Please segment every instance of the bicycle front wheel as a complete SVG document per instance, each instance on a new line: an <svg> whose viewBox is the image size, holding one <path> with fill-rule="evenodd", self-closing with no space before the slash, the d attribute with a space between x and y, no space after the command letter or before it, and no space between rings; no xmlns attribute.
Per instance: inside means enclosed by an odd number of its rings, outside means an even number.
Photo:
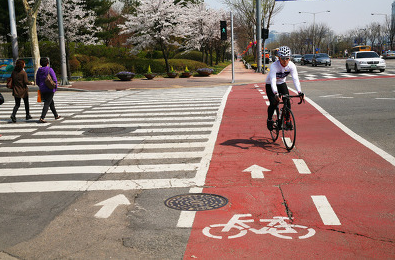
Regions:
<svg viewBox="0 0 395 260"><path fill-rule="evenodd" d="M278 139L279 133L279 127L278 125L280 121L278 120L279 118L279 109L277 108L274 113L272 118L273 122L273 128L270 132L273 142L274 142Z"/></svg>
<svg viewBox="0 0 395 260"><path fill-rule="evenodd" d="M293 149L295 145L296 139L296 124L294 116L291 110L287 109L286 113L284 112L282 119L282 129L283 141L285 146L288 151ZM287 120L285 115L289 113L289 119Z"/></svg>

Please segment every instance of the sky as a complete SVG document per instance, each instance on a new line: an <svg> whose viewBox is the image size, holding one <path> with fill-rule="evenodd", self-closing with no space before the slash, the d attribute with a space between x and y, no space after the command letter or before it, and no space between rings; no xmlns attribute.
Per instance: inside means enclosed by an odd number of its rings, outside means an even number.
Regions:
<svg viewBox="0 0 395 260"><path fill-rule="evenodd" d="M310 14L299 14L299 12L308 12L312 13L323 12L315 15L315 20L316 24L323 23L327 25L337 34L345 34L350 30L358 28L363 28L373 22L385 23L386 15L371 15L371 13L382 14L387 14L388 19L390 19L393 0L296 0L298 1L277 2L284 6L281 12L277 14L274 18L273 24L270 26L270 30L275 30L279 32L292 32L294 27L296 31L301 26L305 26L312 25L314 15ZM217 9L228 9L227 6L223 5L221 0L203 0L211 7ZM324 11L331 11L328 13Z"/></svg>

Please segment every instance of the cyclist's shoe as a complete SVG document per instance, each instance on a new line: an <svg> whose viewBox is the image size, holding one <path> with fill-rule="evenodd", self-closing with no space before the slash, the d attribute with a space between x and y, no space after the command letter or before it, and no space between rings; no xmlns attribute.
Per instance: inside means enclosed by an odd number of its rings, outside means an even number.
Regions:
<svg viewBox="0 0 395 260"><path fill-rule="evenodd" d="M273 129L273 120L271 120L267 119L267 127L269 131L272 131Z"/></svg>
<svg viewBox="0 0 395 260"><path fill-rule="evenodd" d="M293 130L293 126L291 121L287 121L285 124L285 130Z"/></svg>

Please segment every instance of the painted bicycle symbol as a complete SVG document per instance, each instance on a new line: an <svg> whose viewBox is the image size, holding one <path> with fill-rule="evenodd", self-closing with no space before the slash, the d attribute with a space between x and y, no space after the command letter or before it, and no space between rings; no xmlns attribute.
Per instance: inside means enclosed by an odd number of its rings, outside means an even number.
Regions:
<svg viewBox="0 0 395 260"><path fill-rule="evenodd" d="M286 220L290 220L286 217L276 216L271 219L260 219L260 222L268 222L267 226L263 227L259 229L252 228L245 223L251 223L255 220L250 218L253 216L250 214L236 214L225 224L214 224L204 228L202 231L204 235L211 238L220 239L226 238L230 239L237 238L244 236L249 231L259 235L264 234L270 234L279 238L286 239L291 239L295 238L295 235L293 237L285 234L302 234L302 235L297 236L298 239L305 239L311 237L316 233L313 228L309 228L305 226L287 223ZM242 218L246 218L248 217L251 219L240 219Z"/></svg>

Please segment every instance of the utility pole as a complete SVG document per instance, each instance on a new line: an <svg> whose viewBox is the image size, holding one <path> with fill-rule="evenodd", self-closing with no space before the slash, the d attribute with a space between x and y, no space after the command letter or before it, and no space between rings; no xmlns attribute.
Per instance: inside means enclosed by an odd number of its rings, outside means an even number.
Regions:
<svg viewBox="0 0 395 260"><path fill-rule="evenodd" d="M235 78L233 77L235 77L234 64L234 39L233 22L233 14L234 13L230 12L231 20L231 49L232 57L231 55L232 59L232 82L230 83L234 83L235 82Z"/></svg>
<svg viewBox="0 0 395 260"><path fill-rule="evenodd" d="M12 47L13 59L14 66L18 58L18 43L17 39L16 20L15 15L14 0L8 0L9 13L11 32Z"/></svg>
<svg viewBox="0 0 395 260"><path fill-rule="evenodd" d="M61 0L56 0L57 6L58 25L59 29L59 45L60 49L61 67L61 85L69 85L69 83L67 77L66 53L65 50L65 41L63 23L63 14L62 9Z"/></svg>
<svg viewBox="0 0 395 260"><path fill-rule="evenodd" d="M261 30L261 0L256 0L256 33L257 51L257 72L262 72L262 42L261 37L262 39Z"/></svg>

